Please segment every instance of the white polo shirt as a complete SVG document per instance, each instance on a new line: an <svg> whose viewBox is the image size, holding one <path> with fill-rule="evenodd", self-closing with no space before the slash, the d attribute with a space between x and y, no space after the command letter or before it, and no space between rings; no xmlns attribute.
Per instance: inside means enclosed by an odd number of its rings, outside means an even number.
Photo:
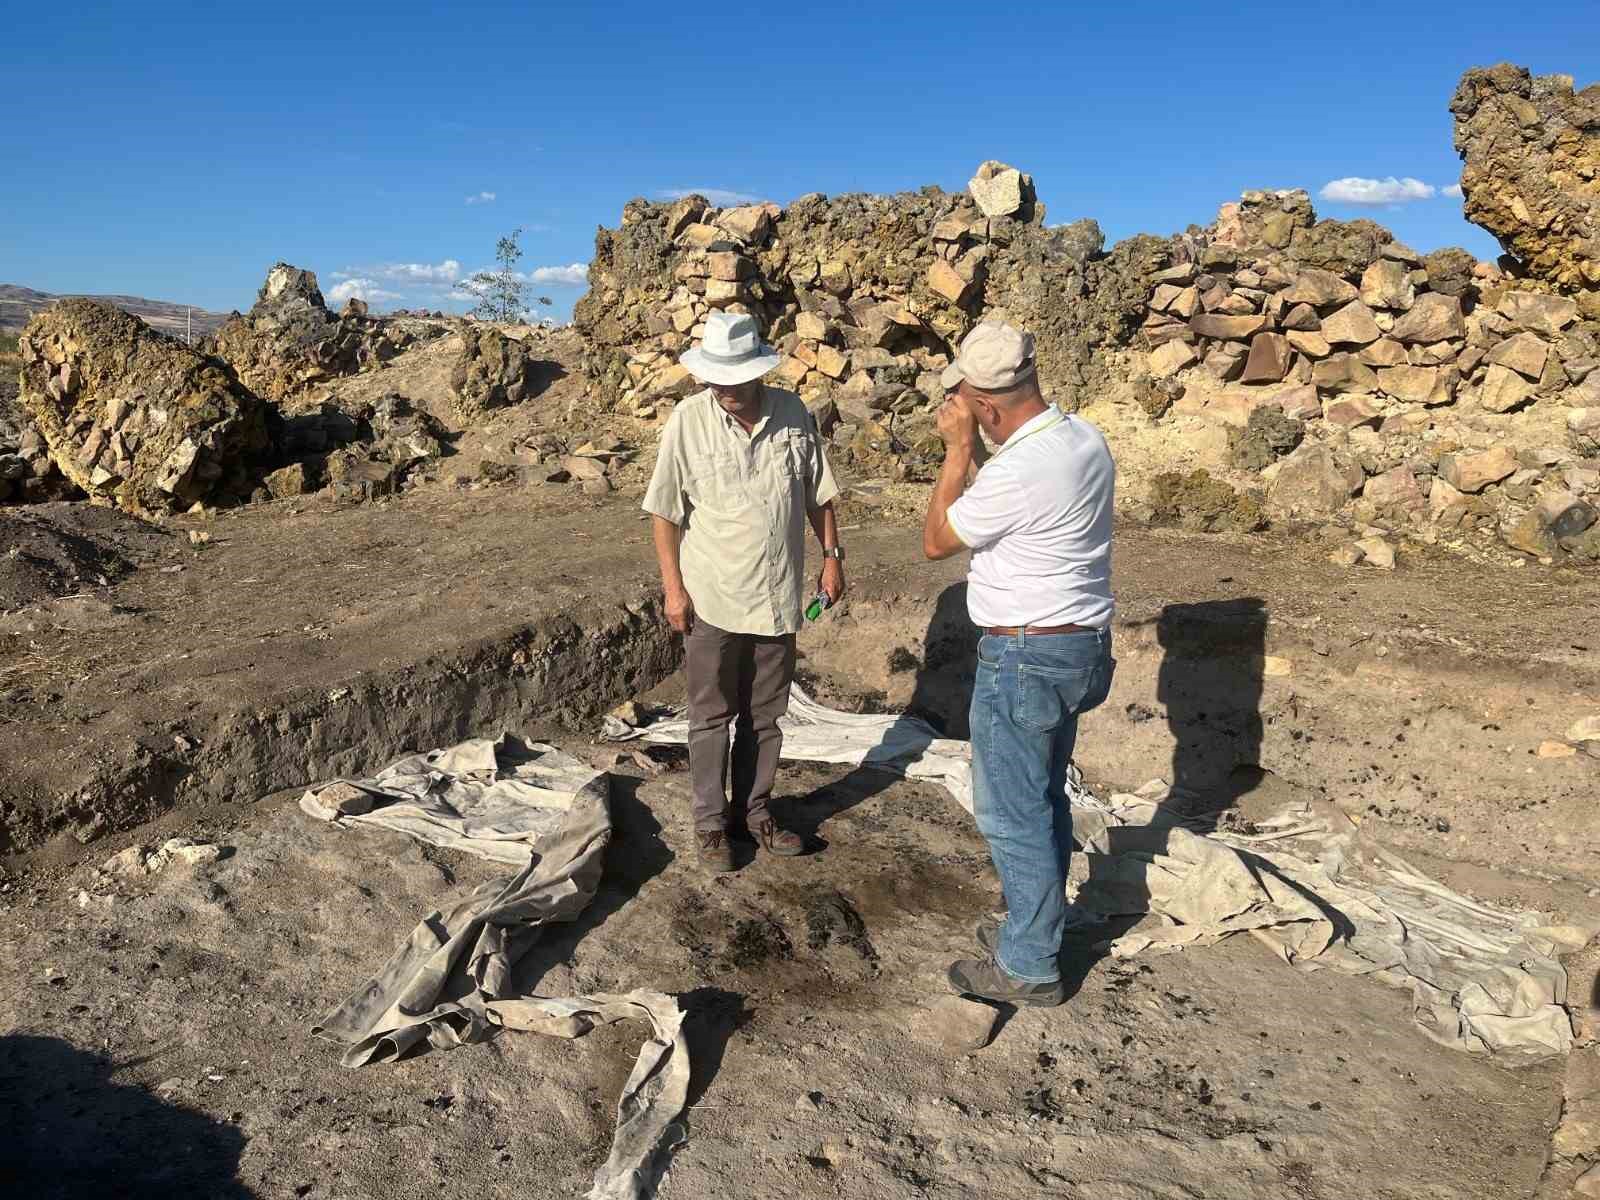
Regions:
<svg viewBox="0 0 1600 1200"><path fill-rule="evenodd" d="M1016 430L979 471L973 485L948 510L949 525L972 552L967 603L972 621L981 627L1082 625L1095 628L1108 624L1113 614L1110 568L1115 466L1103 435L1094 425L1052 407Z"/></svg>

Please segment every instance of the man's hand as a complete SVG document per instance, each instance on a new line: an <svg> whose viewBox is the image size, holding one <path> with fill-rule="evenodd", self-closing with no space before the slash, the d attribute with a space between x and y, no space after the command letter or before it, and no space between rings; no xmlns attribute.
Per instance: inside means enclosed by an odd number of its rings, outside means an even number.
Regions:
<svg viewBox="0 0 1600 1200"><path fill-rule="evenodd" d="M948 521L948 509L962 494L981 459L982 447L976 415L970 403L958 392L950 392L937 414L937 429L945 445L945 456L929 502L924 524L923 545L925 556L934 562L968 549Z"/></svg>
<svg viewBox="0 0 1600 1200"><path fill-rule="evenodd" d="M694 612L692 600L686 590L680 587L675 589L668 589L665 593L665 607L668 623L675 630L683 634L689 634L694 620Z"/></svg>
<svg viewBox="0 0 1600 1200"><path fill-rule="evenodd" d="M936 423L937 430L948 450L963 447L971 448L978 442L978 426L976 416L969 404L958 392L950 392L937 414Z"/></svg>
<svg viewBox="0 0 1600 1200"><path fill-rule="evenodd" d="M836 604L842 599L846 587L843 569L840 561L836 559L826 559L823 565L819 581L819 589L827 594L830 606Z"/></svg>

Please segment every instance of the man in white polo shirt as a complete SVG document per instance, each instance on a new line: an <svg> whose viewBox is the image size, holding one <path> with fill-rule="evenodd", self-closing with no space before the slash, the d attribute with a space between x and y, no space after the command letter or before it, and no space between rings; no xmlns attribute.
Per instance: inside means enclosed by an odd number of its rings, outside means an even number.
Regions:
<svg viewBox="0 0 1600 1200"><path fill-rule="evenodd" d="M947 452L925 518L924 551L933 560L971 550L968 613L982 632L971 711L975 816L999 874L1009 910L1003 923L985 922L976 931L984 957L954 962L948 973L958 993L1028 1005L1058 1005L1063 994L1058 961L1065 923L1065 882L1072 842L1070 809L1065 787L1080 715L1106 700L1115 664L1110 654L1110 561L1115 468L1104 438L1094 426L1047 403L1038 388L1033 337L1001 322L982 322L968 334L942 380L948 394L937 421ZM999 448L991 459L985 453L979 429Z"/></svg>

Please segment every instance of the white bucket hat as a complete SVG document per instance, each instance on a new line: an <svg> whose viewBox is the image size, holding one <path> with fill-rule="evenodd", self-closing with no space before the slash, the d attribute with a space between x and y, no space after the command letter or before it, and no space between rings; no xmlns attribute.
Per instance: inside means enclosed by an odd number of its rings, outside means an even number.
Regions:
<svg viewBox="0 0 1600 1200"><path fill-rule="evenodd" d="M735 385L758 379L774 369L782 359L778 352L761 341L754 318L747 314L713 312L707 316L701 344L687 351L679 360L680 364L699 380L712 384Z"/></svg>

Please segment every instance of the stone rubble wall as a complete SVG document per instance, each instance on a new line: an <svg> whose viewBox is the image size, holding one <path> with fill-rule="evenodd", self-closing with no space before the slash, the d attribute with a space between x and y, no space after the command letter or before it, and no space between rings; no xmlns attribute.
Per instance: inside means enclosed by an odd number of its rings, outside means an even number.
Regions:
<svg viewBox="0 0 1600 1200"><path fill-rule="evenodd" d="M283 401L315 385L389 361L418 338L412 322L370 317L365 302L352 298L337 316L326 307L315 274L279 261L271 269L249 313L233 315L219 330L201 343L201 351L226 361L247 388L264 400Z"/></svg>
<svg viewBox="0 0 1600 1200"><path fill-rule="evenodd" d="M1281 519L1346 520L1374 537L1396 532L1447 542L1485 532L1534 557L1600 558L1596 511L1600 503L1600 325L1580 319L1580 304L1451 249L1421 257L1369 222L1317 221L1305 191L1253 192L1222 208L1214 225L1175 241L1171 263L1157 274L1141 329L1152 418L1198 414L1234 430L1236 466L1258 471L1268 513Z"/></svg>
<svg viewBox="0 0 1600 1200"><path fill-rule="evenodd" d="M1600 558L1600 241L1600 86L1574 93L1571 80L1507 66L1466 72L1452 102L1467 214L1497 235L1512 253L1491 265L1456 247L1418 255L1373 221L1318 220L1305 191L1251 191L1221 209L1212 225L1167 238L1139 235L1106 252L1094 221L1050 228L1029 176L1000 162L983 163L962 195L930 188L894 196L853 195L719 209L696 195L668 204L630 201L618 229L598 231L588 293L574 312L589 375L616 412L658 422L699 385L676 363L714 310L750 312L784 356L775 381L798 391L833 436L836 453L860 475L929 478L942 451L932 427L940 371L962 335L982 317L1006 317L1036 333L1045 392L1069 411L1109 396L1132 399L1154 429L1198 417L1228 431L1228 481L1202 470L1129 479L1151 513L1210 529L1251 530L1269 522L1313 522L1351 532L1350 561L1391 564L1393 537L1570 562Z"/></svg>
<svg viewBox="0 0 1600 1200"><path fill-rule="evenodd" d="M784 356L774 381L798 392L828 428L845 458L901 478L925 475L940 455L931 416L943 394L937 378L962 336L984 316L1004 317L1032 330L1038 340L1042 384L1055 399L1072 409L1108 377L1100 351L1130 338L1166 243L1162 239L1137 237L1104 255L1102 233L1092 220L1048 228L1030 177L1001 163L982 164L964 195L931 188L896 196L808 194L783 209L771 203L718 209L699 195L664 204L635 200L625 206L619 229L598 231L589 288L573 316L585 344L585 369L614 411L648 420L662 420L675 402L700 388L676 360L701 335L708 312L749 312Z"/></svg>

